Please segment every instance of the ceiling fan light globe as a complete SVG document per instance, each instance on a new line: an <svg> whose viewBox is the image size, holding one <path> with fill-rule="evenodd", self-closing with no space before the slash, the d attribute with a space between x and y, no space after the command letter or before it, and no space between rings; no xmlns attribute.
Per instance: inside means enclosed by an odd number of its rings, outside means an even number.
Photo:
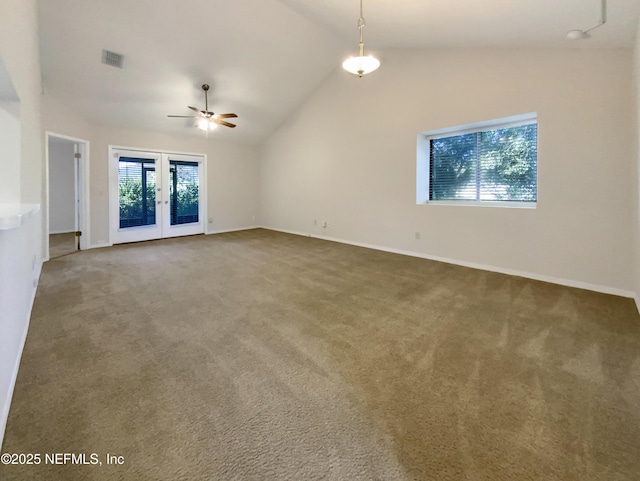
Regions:
<svg viewBox="0 0 640 481"><path fill-rule="evenodd" d="M351 57L344 61L342 65L343 69L353 74L358 75L361 77L376 70L380 65L380 61L374 57L369 55L370 56L363 56Z"/></svg>
<svg viewBox="0 0 640 481"><path fill-rule="evenodd" d="M200 129L204 131L211 131L216 129L218 125L214 122L206 118L202 118L197 121L197 122L196 126Z"/></svg>
<svg viewBox="0 0 640 481"><path fill-rule="evenodd" d="M198 120L197 125L198 128L204 131L207 131L209 128L209 123L208 119L204 118L202 118Z"/></svg>

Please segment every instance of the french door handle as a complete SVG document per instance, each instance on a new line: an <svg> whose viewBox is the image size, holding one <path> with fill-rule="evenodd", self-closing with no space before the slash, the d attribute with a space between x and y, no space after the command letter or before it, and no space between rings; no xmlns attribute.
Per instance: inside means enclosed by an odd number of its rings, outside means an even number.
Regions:
<svg viewBox="0 0 640 481"><path fill-rule="evenodd" d="M163 202L166 204L167 204L170 202L168 201Z"/></svg>
<svg viewBox="0 0 640 481"><path fill-rule="evenodd" d="M159 206L162 202L161 201L157 201L157 203Z"/></svg>

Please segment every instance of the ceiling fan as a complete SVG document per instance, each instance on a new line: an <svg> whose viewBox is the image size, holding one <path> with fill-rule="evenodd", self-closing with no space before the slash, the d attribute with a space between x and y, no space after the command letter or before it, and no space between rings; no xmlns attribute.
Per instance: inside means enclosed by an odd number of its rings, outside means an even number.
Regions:
<svg viewBox="0 0 640 481"><path fill-rule="evenodd" d="M200 110L195 107L189 106L187 107L197 113L197 115L186 116L178 115L168 115L168 117L179 118L194 118L198 119L197 123L197 127L205 131L214 130L219 124L234 129L237 125L221 120L227 118L237 118L236 113L216 114L208 110L208 98L207 93L210 87L208 84L203 84L202 88L205 94L205 110Z"/></svg>

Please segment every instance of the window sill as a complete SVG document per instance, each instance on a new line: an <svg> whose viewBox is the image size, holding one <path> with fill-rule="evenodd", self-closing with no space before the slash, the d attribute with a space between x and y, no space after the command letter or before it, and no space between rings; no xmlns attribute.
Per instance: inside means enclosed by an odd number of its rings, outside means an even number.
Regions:
<svg viewBox="0 0 640 481"><path fill-rule="evenodd" d="M483 207L497 208L535 209L537 208L537 202L512 202L498 201L494 202L490 201L485 201L481 202L475 201L448 201L445 200L441 201L425 201L424 205L451 206Z"/></svg>

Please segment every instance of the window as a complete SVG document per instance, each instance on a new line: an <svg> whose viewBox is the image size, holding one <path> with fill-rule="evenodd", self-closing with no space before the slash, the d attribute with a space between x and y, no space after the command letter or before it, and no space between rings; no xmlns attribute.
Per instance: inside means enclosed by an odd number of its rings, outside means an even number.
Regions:
<svg viewBox="0 0 640 481"><path fill-rule="evenodd" d="M175 225L193 223L199 222L199 163L197 162L170 160L170 165L169 169L170 175L170 224Z"/></svg>
<svg viewBox="0 0 640 481"><path fill-rule="evenodd" d="M138 159L121 157L118 164L119 190L119 208L120 228L134 227L152 225L156 224L156 192L155 161L151 159Z"/></svg>
<svg viewBox="0 0 640 481"><path fill-rule="evenodd" d="M418 202L460 204L507 205L512 206L533 206L537 200L537 122L533 114L521 117L507 119L423 134L419 140L418 181ZM427 166L421 168L421 162Z"/></svg>

